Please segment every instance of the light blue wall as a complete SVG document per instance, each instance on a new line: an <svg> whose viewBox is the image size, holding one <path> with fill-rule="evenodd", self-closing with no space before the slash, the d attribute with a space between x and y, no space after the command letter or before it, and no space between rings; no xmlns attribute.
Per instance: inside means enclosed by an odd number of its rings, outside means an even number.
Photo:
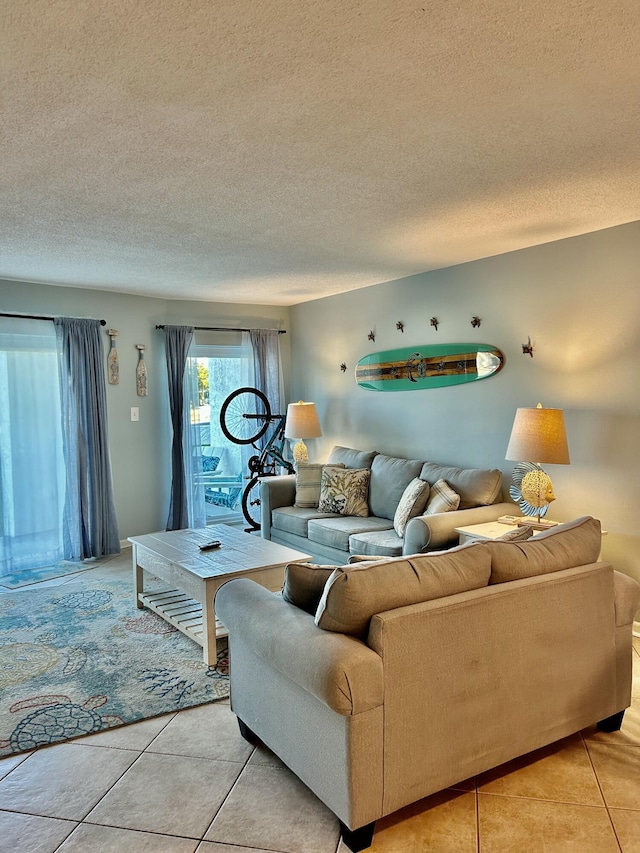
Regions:
<svg viewBox="0 0 640 853"><path fill-rule="evenodd" d="M104 332L105 357L109 344L106 328L116 328L119 333L116 339L120 364L120 382L118 386L107 385L109 438L116 508L121 540L132 535L164 529L168 513L170 488L170 453L171 431L168 410L167 385L163 333L155 329L156 324L169 323L176 324L278 328L289 329L289 311L285 308L157 299L101 291L0 280L0 311L53 315L102 318L108 322ZM135 377L138 355L135 344L145 344L149 392L147 397L137 397ZM289 334L280 336L285 384L288 388L290 358ZM131 423L130 408L134 406L140 409L140 422ZM234 338L226 333L220 339L229 344Z"/></svg>
<svg viewBox="0 0 640 853"><path fill-rule="evenodd" d="M571 466L548 466L557 497L548 516L563 521L586 513L599 517L608 533L604 540L604 555L640 579L640 225L636 223L374 286L292 307L292 398L316 401L324 436L308 443L311 458L321 461L335 443L453 464L502 468L509 483L513 464L504 459L516 407L542 405L564 408L571 456ZM506 353L506 367L494 377L467 385L423 391L373 392L359 388L354 381L354 364L365 354L383 349L458 341L493 343ZM535 345L533 359L521 352L529 336ZM483 319L479 330L469 325L473 314ZM437 332L429 324L433 315L441 321ZM404 334L395 329L397 320L405 322ZM375 344L367 340L369 329L376 332ZM345 374L338 367L343 360L349 366Z"/></svg>

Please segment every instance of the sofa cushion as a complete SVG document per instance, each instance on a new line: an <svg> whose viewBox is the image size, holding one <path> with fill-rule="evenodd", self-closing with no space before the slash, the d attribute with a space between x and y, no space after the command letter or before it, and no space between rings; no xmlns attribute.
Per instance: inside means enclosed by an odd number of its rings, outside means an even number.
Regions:
<svg viewBox="0 0 640 853"><path fill-rule="evenodd" d="M294 506L302 508L317 508L319 503L321 486L322 474L325 466L323 464L307 463L299 463L296 473L296 493ZM335 467L345 468L343 463L337 463Z"/></svg>
<svg viewBox="0 0 640 853"><path fill-rule="evenodd" d="M274 509L272 512L272 528L299 536L308 537L308 524L311 519L324 518L337 518L336 514L326 513L320 513L317 508L301 508L289 506Z"/></svg>
<svg viewBox="0 0 640 853"><path fill-rule="evenodd" d="M371 472L369 468L351 469L330 465L323 467L318 510L322 512L334 512L342 515L364 517L369 516L368 495Z"/></svg>
<svg viewBox="0 0 640 853"><path fill-rule="evenodd" d="M396 509L394 516L394 528L399 537L403 537L407 522L412 518L420 515L423 511L429 496L430 488L428 483L415 477L406 487Z"/></svg>
<svg viewBox="0 0 640 853"><path fill-rule="evenodd" d="M401 556L403 552L403 539L392 529L375 531L365 532L354 534L349 537L349 550L352 555L362 555L370 557L374 557L377 555L384 557L394 557Z"/></svg>
<svg viewBox="0 0 640 853"><path fill-rule="evenodd" d="M370 513L378 517L393 519L396 509L407 486L413 479L417 478L424 463L418 460L411 460L394 457L381 454L377 454L371 463L371 479L369 491L369 503Z"/></svg>
<svg viewBox="0 0 640 853"><path fill-rule="evenodd" d="M366 518L346 516L325 516L321 518L310 519L307 528L309 541L324 545L344 551L349 553L349 540L352 534L392 529L392 522L388 519L382 519L371 516Z"/></svg>
<svg viewBox="0 0 640 853"><path fill-rule="evenodd" d="M310 563L291 563L286 566L282 593L284 600L313 615L316 611L326 582L336 567L318 565Z"/></svg>
<svg viewBox="0 0 640 853"><path fill-rule="evenodd" d="M343 633L362 638L366 637L372 615L389 610L487 586L491 569L491 556L481 543L475 542L449 550L429 555L415 555L407 558L359 563L335 569L325 586L315 617L316 624L325 630Z"/></svg>
<svg viewBox="0 0 640 853"><path fill-rule="evenodd" d="M444 479L439 480L431 487L427 504L424 511L424 515L430 515L452 511L458 509L460 502L460 496L449 485Z"/></svg>
<svg viewBox="0 0 640 853"><path fill-rule="evenodd" d="M501 494L502 484L502 472L498 469L483 469L469 468L465 469L448 466L444 466L426 461L420 473L420 478L428 481L432 487L438 480L443 479L460 495L460 509L493 504Z"/></svg>
<svg viewBox="0 0 640 853"><path fill-rule="evenodd" d="M348 468L370 468L373 460L378 451L361 451L340 446L334 446L330 452L327 464L343 463Z"/></svg>
<svg viewBox="0 0 640 853"><path fill-rule="evenodd" d="M525 542L514 542L495 540L485 540L479 543L491 553L491 584L501 583L558 571L597 562L601 546L601 528L600 521L591 517L583 517L576 520L545 531Z"/></svg>

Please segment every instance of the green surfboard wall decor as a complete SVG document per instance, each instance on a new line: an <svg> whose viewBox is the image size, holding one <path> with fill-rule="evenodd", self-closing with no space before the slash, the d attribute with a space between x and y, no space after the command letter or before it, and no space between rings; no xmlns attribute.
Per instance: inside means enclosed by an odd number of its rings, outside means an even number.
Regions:
<svg viewBox="0 0 640 853"><path fill-rule="evenodd" d="M373 353L360 359L355 368L356 383L362 388L379 391L420 390L462 384L487 378L499 372L505 363L505 357L501 350L490 344L462 343L452 343L400 348Z"/></svg>

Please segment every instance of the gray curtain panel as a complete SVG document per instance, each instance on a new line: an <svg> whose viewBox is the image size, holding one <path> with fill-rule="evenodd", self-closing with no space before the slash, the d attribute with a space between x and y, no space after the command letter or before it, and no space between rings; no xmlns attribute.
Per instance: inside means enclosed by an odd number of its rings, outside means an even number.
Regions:
<svg viewBox="0 0 640 853"><path fill-rule="evenodd" d="M250 329L250 339L252 351L254 385L265 394L269 402L273 414L284 414L280 378L280 364L279 335L277 331L260 329ZM270 430L257 443L260 449L266 445Z"/></svg>
<svg viewBox="0 0 640 853"><path fill-rule="evenodd" d="M194 326L175 326L165 325L164 329L170 411L173 433L171 458L172 468L172 481L170 506L166 530L186 529L189 525L188 514L187 489L183 451L185 391L184 378L188 352L194 333Z"/></svg>
<svg viewBox="0 0 640 853"><path fill-rule="evenodd" d="M54 319L59 365L63 445L66 473L66 484L63 517L63 550L65 559L77 560L120 553L119 535L113 495L107 428L107 412L104 355L98 320L59 317Z"/></svg>

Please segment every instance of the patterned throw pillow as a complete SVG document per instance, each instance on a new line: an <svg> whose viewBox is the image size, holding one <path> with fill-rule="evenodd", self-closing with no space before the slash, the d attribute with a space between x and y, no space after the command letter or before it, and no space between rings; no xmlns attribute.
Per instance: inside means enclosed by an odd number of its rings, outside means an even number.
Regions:
<svg viewBox="0 0 640 853"><path fill-rule="evenodd" d="M323 470L326 466L322 464L299 463L296 475L296 493L294 506L302 508L317 508L319 503L322 475ZM345 468L343 463L337 463L332 467Z"/></svg>
<svg viewBox="0 0 640 853"><path fill-rule="evenodd" d="M371 473L370 469L341 469L334 466L325 466L322 476L318 511L323 512L334 513L347 516L367 517L369 513L367 498Z"/></svg>
<svg viewBox="0 0 640 853"><path fill-rule="evenodd" d="M407 486L398 504L394 517L394 528L399 537L403 537L408 520L418 515L423 511L429 496L430 490L429 484L425 481L415 477Z"/></svg>
<svg viewBox="0 0 640 853"><path fill-rule="evenodd" d="M202 455L202 469L204 473L210 473L216 471L217 468L220 461L220 456L210 456Z"/></svg>
<svg viewBox="0 0 640 853"><path fill-rule="evenodd" d="M431 487L429 499L423 514L428 515L452 511L457 509L460 503L460 497L448 484L444 479L440 479Z"/></svg>

